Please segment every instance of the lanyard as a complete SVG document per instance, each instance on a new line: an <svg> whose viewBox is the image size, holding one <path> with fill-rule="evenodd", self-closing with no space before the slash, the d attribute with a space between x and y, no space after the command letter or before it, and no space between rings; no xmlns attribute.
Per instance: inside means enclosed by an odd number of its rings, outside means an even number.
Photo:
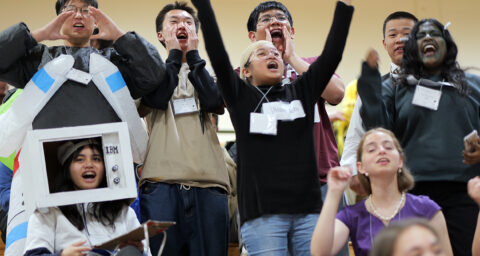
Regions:
<svg viewBox="0 0 480 256"><path fill-rule="evenodd" d="M255 109L253 112L256 112L258 108L265 98L267 101L268 103L269 101L267 97L267 95L273 87L273 86L270 87L266 93L264 93L256 86L254 86L263 96L260 100Z"/></svg>

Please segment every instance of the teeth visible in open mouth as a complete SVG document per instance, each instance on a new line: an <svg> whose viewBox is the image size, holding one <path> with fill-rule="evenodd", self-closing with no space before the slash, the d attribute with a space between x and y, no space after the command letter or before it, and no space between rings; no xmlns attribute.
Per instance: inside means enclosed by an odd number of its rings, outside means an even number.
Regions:
<svg viewBox="0 0 480 256"><path fill-rule="evenodd" d="M423 51L424 53L429 52L434 52L436 51L436 47L430 44L425 46L424 45Z"/></svg>
<svg viewBox="0 0 480 256"><path fill-rule="evenodd" d="M269 64L268 62L267 68L270 69L277 69L278 68L278 64L275 62L270 62Z"/></svg>
<svg viewBox="0 0 480 256"><path fill-rule="evenodd" d="M96 174L93 172L89 172L82 174L82 177L86 179L92 179L96 177Z"/></svg>
<svg viewBox="0 0 480 256"><path fill-rule="evenodd" d="M74 27L84 27L84 25L82 24L75 24Z"/></svg>
<svg viewBox="0 0 480 256"><path fill-rule="evenodd" d="M277 37L282 37L282 31L280 30L273 30L275 31L271 31L271 33L270 33L272 38Z"/></svg>
<svg viewBox="0 0 480 256"><path fill-rule="evenodd" d="M176 36L178 37L176 38L181 39L187 39L187 35L185 34L180 34Z"/></svg>

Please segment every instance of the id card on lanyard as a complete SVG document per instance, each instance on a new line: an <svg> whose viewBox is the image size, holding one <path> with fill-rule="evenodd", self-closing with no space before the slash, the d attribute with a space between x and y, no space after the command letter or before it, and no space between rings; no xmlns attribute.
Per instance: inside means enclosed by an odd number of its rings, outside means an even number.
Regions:
<svg viewBox="0 0 480 256"><path fill-rule="evenodd" d="M442 90L438 90L432 89L419 85L417 85L415 91L412 101L413 106L414 105L419 106L436 111L438 108L442 93Z"/></svg>
<svg viewBox="0 0 480 256"><path fill-rule="evenodd" d="M253 112L250 113L249 132L253 134L277 135L277 125L278 121L275 115L262 113L256 113L260 105L263 101L265 99L269 102L267 95L273 87L272 85L266 93L263 93L258 87L254 87L262 94L262 98L261 98Z"/></svg>
<svg viewBox="0 0 480 256"><path fill-rule="evenodd" d="M171 102L174 115L179 115L183 114L194 113L199 111L198 108L196 101L194 97L189 98L173 99Z"/></svg>

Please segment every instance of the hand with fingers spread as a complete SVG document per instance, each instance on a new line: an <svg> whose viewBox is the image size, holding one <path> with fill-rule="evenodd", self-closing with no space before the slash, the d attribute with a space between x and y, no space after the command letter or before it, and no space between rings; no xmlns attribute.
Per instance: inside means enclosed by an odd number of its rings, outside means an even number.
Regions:
<svg viewBox="0 0 480 256"><path fill-rule="evenodd" d="M110 40L115 41L119 38L125 34L116 24L113 20L100 10L94 7L90 6L89 5L89 9L96 22L99 32L97 35L93 35L90 39L95 39Z"/></svg>
<svg viewBox="0 0 480 256"><path fill-rule="evenodd" d="M187 52L193 50L198 50L198 44L199 42L198 37L195 31L192 30L189 26L185 26L185 28L187 32L188 37L187 48Z"/></svg>
<svg viewBox="0 0 480 256"><path fill-rule="evenodd" d="M31 31L31 35L37 42L41 42L47 40L60 40L58 39L68 40L69 38L68 36L64 35L61 33L61 29L63 25L68 18L73 17L75 13L72 11L68 11L70 12L65 12L60 14L48 24L41 28L32 32Z"/></svg>
<svg viewBox="0 0 480 256"><path fill-rule="evenodd" d="M265 40L271 42L272 42L272 37L270 31L271 30L267 27L266 29L265 27L265 32L266 36Z"/></svg>
<svg viewBox="0 0 480 256"><path fill-rule="evenodd" d="M81 241L72 244L63 250L62 249L61 256L81 256L87 254L85 253L91 250L91 248L89 247L85 247L81 245L83 245L87 242L85 241Z"/></svg>
<svg viewBox="0 0 480 256"><path fill-rule="evenodd" d="M178 25L176 25L169 27L165 27L161 33L165 43L167 52L170 52L170 50L175 49L181 50L181 47L178 39L177 36Z"/></svg>
<svg viewBox="0 0 480 256"><path fill-rule="evenodd" d="M330 169L330 170L327 177L328 191L330 192L339 193L341 194L348 186L351 180L352 176L352 171L350 167L334 167Z"/></svg>
<svg viewBox="0 0 480 256"><path fill-rule="evenodd" d="M296 57L295 47L293 39L293 35L289 32L286 26L282 26L282 31L284 46L283 56L283 60L289 63L291 59L291 58Z"/></svg>

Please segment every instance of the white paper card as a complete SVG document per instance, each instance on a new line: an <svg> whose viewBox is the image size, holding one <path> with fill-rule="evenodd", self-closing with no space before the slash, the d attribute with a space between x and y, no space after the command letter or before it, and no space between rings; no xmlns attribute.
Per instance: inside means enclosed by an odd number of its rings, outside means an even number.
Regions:
<svg viewBox="0 0 480 256"><path fill-rule="evenodd" d="M197 105L194 97L189 97L191 98L178 99L172 100L172 105L174 114L177 115L198 112L198 107Z"/></svg>
<svg viewBox="0 0 480 256"><path fill-rule="evenodd" d="M270 102L262 104L262 112L265 114L273 115L279 120L290 121L294 120L298 118L305 117L305 113L302 105L300 100L295 100L289 103L277 101L278 102Z"/></svg>
<svg viewBox="0 0 480 256"><path fill-rule="evenodd" d="M67 74L66 77L70 80L86 85L92 80L93 76L90 74L80 70L72 68Z"/></svg>
<svg viewBox="0 0 480 256"><path fill-rule="evenodd" d="M415 91L412 102L412 104L430 109L435 111L438 109L439 103L441 96L441 91L433 89L428 88L423 86L417 85Z"/></svg>
<svg viewBox="0 0 480 256"><path fill-rule="evenodd" d="M318 107L318 103L316 103L314 107L314 123L320 123L320 117Z"/></svg>
<svg viewBox="0 0 480 256"><path fill-rule="evenodd" d="M250 133L258 134L273 135L277 135L277 120L275 116L267 114L257 113L252 112L251 114L250 112Z"/></svg>

